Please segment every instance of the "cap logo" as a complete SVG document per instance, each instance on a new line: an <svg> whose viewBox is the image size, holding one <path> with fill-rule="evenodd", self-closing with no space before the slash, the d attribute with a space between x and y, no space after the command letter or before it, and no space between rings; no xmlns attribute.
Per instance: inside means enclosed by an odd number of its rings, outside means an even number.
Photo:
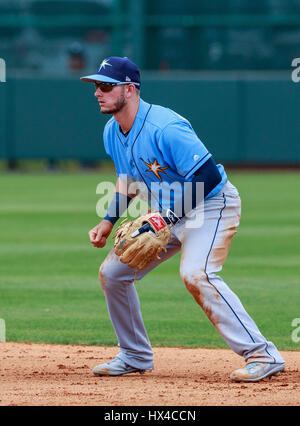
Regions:
<svg viewBox="0 0 300 426"><path fill-rule="evenodd" d="M99 69L98 72L101 71L102 68L106 69L105 68L105 66L113 66L107 61L109 60L104 59L101 64Z"/></svg>
<svg viewBox="0 0 300 426"><path fill-rule="evenodd" d="M131 81L130 77L126 76L126 81Z"/></svg>

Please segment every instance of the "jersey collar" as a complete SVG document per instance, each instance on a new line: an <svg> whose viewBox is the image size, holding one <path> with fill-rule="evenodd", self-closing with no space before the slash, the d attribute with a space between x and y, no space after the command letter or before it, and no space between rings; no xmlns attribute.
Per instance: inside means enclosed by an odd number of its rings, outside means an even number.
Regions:
<svg viewBox="0 0 300 426"><path fill-rule="evenodd" d="M151 106L152 105L144 101L140 98L140 102L138 110L132 127L126 137L121 131L119 125L117 125L117 132L121 140L123 141L127 140L132 137L133 137L134 140L144 125L144 122Z"/></svg>
<svg viewBox="0 0 300 426"><path fill-rule="evenodd" d="M142 119L143 120L145 118L150 107L150 104L144 101L140 97L140 103L139 108L137 113L137 117Z"/></svg>

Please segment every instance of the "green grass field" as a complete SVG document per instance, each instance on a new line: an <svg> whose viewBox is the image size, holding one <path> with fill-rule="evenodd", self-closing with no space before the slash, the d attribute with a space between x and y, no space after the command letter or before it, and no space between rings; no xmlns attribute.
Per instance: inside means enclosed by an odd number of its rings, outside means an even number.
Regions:
<svg viewBox="0 0 300 426"><path fill-rule="evenodd" d="M107 312L104 296L98 282L98 269L112 245L112 239L104 249L97 249L91 246L88 239L88 232L98 221L95 207L99 197L96 193L97 184L104 180L114 181L113 175L85 174L25 174L0 174L0 232L0 317L6 321L6 337L8 341L42 342L51 343L113 345L117 343ZM242 198L242 218L240 228L232 243L231 249L221 275L227 283L237 294L268 340L272 340L281 350L300 350L300 344L292 341L292 319L300 317L300 196L300 174L280 172L230 172L229 176L233 184L237 185ZM137 284L144 319L152 346L178 346L227 347L180 280L179 272L179 254L151 273Z"/></svg>

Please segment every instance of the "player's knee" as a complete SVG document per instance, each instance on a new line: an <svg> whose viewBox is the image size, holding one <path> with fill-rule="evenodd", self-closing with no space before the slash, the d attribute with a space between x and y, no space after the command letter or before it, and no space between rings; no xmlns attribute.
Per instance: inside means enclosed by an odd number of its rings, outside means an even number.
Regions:
<svg viewBox="0 0 300 426"><path fill-rule="evenodd" d="M197 281L201 281L206 279L206 276L205 265L193 265L193 267L192 268L190 264L181 263L180 270L180 274L182 281L187 282Z"/></svg>
<svg viewBox="0 0 300 426"><path fill-rule="evenodd" d="M101 286L104 293L113 292L120 286L124 285L132 282L129 278L124 276L122 273L121 268L119 268L117 264L113 264L106 260L105 260L100 267L99 272L99 281Z"/></svg>
<svg viewBox="0 0 300 426"><path fill-rule="evenodd" d="M102 264L99 269L99 281L103 291L105 292L106 282L107 281L104 270L104 264Z"/></svg>
<svg viewBox="0 0 300 426"><path fill-rule="evenodd" d="M105 293L108 291L117 284L118 280L117 274L116 273L116 269L111 266L108 262L104 261L100 267L99 272L99 281L103 291Z"/></svg>
<svg viewBox="0 0 300 426"><path fill-rule="evenodd" d="M203 286L204 283L207 282L207 276L205 272L205 268L198 268L194 270L187 270L186 268L182 267L180 271L181 278L185 285L187 289L187 290L193 294L195 291L195 289L198 289Z"/></svg>

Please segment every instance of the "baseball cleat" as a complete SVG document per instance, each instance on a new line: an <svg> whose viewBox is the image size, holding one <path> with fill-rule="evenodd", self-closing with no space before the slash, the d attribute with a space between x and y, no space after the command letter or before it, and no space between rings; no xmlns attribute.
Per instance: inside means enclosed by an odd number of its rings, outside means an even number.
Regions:
<svg viewBox="0 0 300 426"><path fill-rule="evenodd" d="M122 360L120 358L116 357L116 358L106 363L98 365L99 366L94 367L93 372L96 375L102 376L105 375L112 376L116 376L126 374L140 372L138 373L142 374L146 371L131 366L126 363Z"/></svg>
<svg viewBox="0 0 300 426"><path fill-rule="evenodd" d="M245 368L235 370L230 374L230 379L235 382L257 382L267 377L271 378L274 375L279 375L284 369L285 363L269 363L253 362L248 364L247 364Z"/></svg>

